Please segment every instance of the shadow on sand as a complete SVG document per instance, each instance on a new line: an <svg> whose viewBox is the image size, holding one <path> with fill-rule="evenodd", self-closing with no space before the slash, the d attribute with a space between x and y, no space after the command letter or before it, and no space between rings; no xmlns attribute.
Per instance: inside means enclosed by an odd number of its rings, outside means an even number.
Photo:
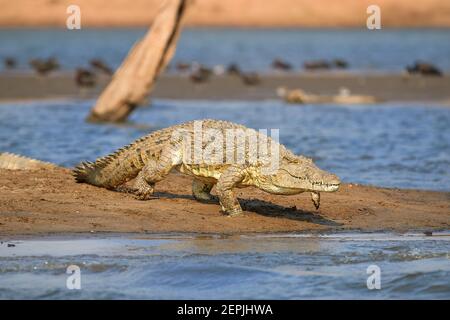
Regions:
<svg viewBox="0 0 450 320"><path fill-rule="evenodd" d="M298 209L296 206L292 207L285 207L262 200L256 199L238 199L244 211L249 211L268 217L279 217L292 220L307 222L328 226L341 226L342 224L323 217L316 213L310 211ZM154 192L155 199L159 198L180 199L187 199L196 201L192 195L181 195L164 192ZM208 201L199 201L203 203L214 204L219 204L217 196L213 196L212 200Z"/></svg>

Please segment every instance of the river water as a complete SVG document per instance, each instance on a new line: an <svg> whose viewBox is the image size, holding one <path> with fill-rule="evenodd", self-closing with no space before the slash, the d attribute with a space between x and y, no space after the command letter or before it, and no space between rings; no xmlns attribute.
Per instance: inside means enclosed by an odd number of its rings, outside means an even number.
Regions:
<svg viewBox="0 0 450 320"><path fill-rule="evenodd" d="M435 234L431 238L420 234L345 234L278 234L229 236L199 235L135 235L57 237L3 242L0 246L0 298L79 299L317 299L450 299L450 233ZM72 265L79 267L81 290L68 290L66 269ZM375 269L380 276L379 289L368 290L368 279ZM371 289L375 282L369 281Z"/></svg>
<svg viewBox="0 0 450 320"><path fill-rule="evenodd" d="M361 29L216 29L188 28L183 31L178 44L174 61L196 61L210 65L236 63L246 70L269 71L272 60L277 57L289 61L297 70L301 68L304 61L318 59L329 59L342 58L349 62L351 70L371 70L394 71L404 70L405 66L418 59L432 62L444 70L450 71L450 29L405 29L373 31ZM87 66L88 60L97 57L102 58L113 67L117 67L135 42L145 34L146 30L133 28L121 29L84 29L71 31L62 29L22 29L0 29L0 57L10 56L17 57L20 69L26 69L29 58L56 56L64 69L73 69L80 66Z"/></svg>

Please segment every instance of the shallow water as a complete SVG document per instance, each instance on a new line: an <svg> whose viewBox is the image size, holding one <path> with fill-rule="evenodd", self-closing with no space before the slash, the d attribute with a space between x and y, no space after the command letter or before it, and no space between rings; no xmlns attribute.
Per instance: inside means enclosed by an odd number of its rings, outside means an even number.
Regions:
<svg viewBox="0 0 450 320"><path fill-rule="evenodd" d="M393 234L338 234L316 235L301 234L222 236L202 235L98 236L78 236L74 238L46 238L5 242L0 245L0 298L26 298L55 299L85 298L126 299L142 298L147 299L309 299L324 298L339 299L348 298L367 299L371 298L450 299L450 233L428 237L418 234L401 235ZM66 286L66 268L70 265L78 265L81 271L81 290L68 290ZM381 274L381 289L368 290L367 285L367 268L371 265L379 266Z"/></svg>
<svg viewBox="0 0 450 320"><path fill-rule="evenodd" d="M366 106L292 106L279 101L195 101L155 100L152 107L139 109L131 117L132 124L127 126L101 125L88 124L83 120L94 101L43 102L20 104L0 104L0 150L17 153L71 167L82 160L93 160L114 150L153 130L189 120L211 118L234 121L258 129L280 128L280 141L295 152L312 157L320 167L338 174L344 181L392 187L440 190L450 191L450 108L419 104L406 107L401 104L385 104Z"/></svg>
<svg viewBox="0 0 450 320"><path fill-rule="evenodd" d="M402 70L417 59L429 61L446 70L450 70L450 29L415 29L370 31L366 29L323 29L319 30L309 29L198 29L187 28L182 33L174 61L196 61L210 65L236 63L245 69L263 71L269 70L271 61L277 57L287 60L296 68L300 68L305 60L342 58L347 60L353 70L366 70L370 69L394 71ZM89 59L100 57L113 66L117 67L135 42L145 34L145 29L85 29L73 31L58 29L0 29L0 57L13 56L17 58L21 69L28 68L27 63L30 58L55 56L60 59L63 69L71 69L81 66L87 66Z"/></svg>

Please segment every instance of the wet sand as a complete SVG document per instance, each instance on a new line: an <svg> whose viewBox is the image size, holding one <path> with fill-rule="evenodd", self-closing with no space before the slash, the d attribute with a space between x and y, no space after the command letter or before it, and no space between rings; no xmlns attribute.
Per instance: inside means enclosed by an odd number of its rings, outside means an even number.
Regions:
<svg viewBox="0 0 450 320"><path fill-rule="evenodd" d="M450 226L450 193L426 191L390 189L358 185L344 184L338 193L329 194L323 193L320 211L315 210L308 194L289 196L271 195L252 188L238 190L238 195L245 212L242 216L230 218L220 213L218 204L196 202L191 195L191 178L173 173L164 181L158 184L156 190L157 199L146 201L138 201L130 194L114 192L88 185L75 183L69 169L56 168L30 171L20 170L0 170L0 237L5 238L17 235L27 235L93 232L133 232L144 233L178 232L223 233L230 234L234 233L355 230L374 231L448 230Z"/></svg>
<svg viewBox="0 0 450 320"><path fill-rule="evenodd" d="M319 72L279 73L261 75L261 84L247 87L237 76L213 76L209 81L202 83L192 83L187 75L171 74L166 74L160 77L152 93L152 98L182 99L239 100L253 100L278 99L276 89L281 86L291 89L302 89L309 93L315 94L332 95L337 94L341 88L348 88L352 94L365 95L371 95L380 101L432 102L450 104L450 74L443 77L431 77L394 73L390 74L384 73ZM30 73L10 73L2 72L0 76L0 102L41 99L96 98L109 81L110 77L99 75L96 87L80 89L76 86L72 72L50 74L46 77L39 77Z"/></svg>

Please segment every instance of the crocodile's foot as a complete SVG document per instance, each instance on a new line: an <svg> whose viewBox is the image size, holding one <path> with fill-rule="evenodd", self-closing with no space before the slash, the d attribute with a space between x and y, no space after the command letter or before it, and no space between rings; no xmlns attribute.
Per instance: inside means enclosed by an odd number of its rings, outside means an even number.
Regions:
<svg viewBox="0 0 450 320"><path fill-rule="evenodd" d="M193 193L193 197L198 201L203 202L212 202L213 198L214 199L212 195L208 193L204 192L196 192L198 193Z"/></svg>
<svg viewBox="0 0 450 320"><path fill-rule="evenodd" d="M231 208L224 208L222 205L222 212L228 216L229 217L233 217L241 215L243 211L241 207L240 208L240 204L239 206L235 206Z"/></svg>
<svg viewBox="0 0 450 320"><path fill-rule="evenodd" d="M148 200L158 198L153 196L153 188L148 189L144 190L140 190L132 187L126 186L119 186L121 187L117 187L114 191L118 192L131 194L134 195L137 200Z"/></svg>
<svg viewBox="0 0 450 320"><path fill-rule="evenodd" d="M134 193L135 194L135 198L139 200L147 200L153 199L157 198L153 196L154 190L153 185L151 185L147 183L141 182L137 182L135 186L135 190L136 189Z"/></svg>
<svg viewBox="0 0 450 320"><path fill-rule="evenodd" d="M233 217L241 215L243 211L241 210L243 209L234 209L230 211L228 211L226 212L228 216L229 217Z"/></svg>
<svg viewBox="0 0 450 320"><path fill-rule="evenodd" d="M115 188L114 191L122 193L136 194L137 190L138 189L128 186L122 185Z"/></svg>
<svg viewBox="0 0 450 320"><path fill-rule="evenodd" d="M200 181L196 179L193 180L192 189L193 197L197 200L201 202L212 202L213 197L210 193L211 190L213 186L213 184Z"/></svg>

